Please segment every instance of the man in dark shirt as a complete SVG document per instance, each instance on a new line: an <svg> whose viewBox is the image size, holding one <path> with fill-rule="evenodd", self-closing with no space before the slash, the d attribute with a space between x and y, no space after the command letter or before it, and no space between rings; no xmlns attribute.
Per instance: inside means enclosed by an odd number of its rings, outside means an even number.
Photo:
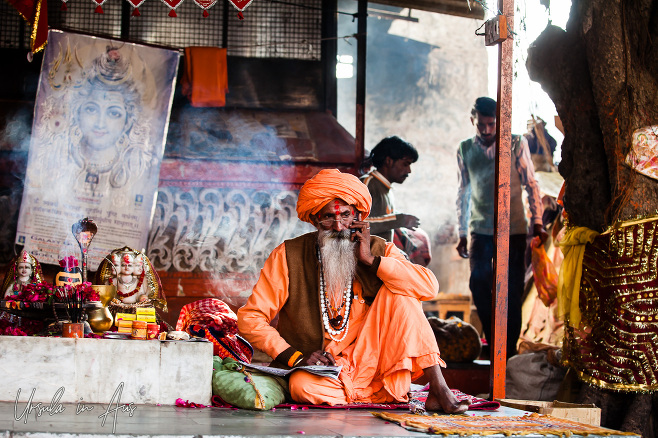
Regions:
<svg viewBox="0 0 658 438"><path fill-rule="evenodd" d="M368 221L371 226L371 233L392 242L395 229L403 227L415 230L420 224L419 219L412 215L401 213L396 213L394 205L393 193L390 191L392 183L402 184L411 172L411 165L418 160L418 153L414 146L397 136L383 138L372 150L370 157L375 169L360 178L367 187L372 197L372 208Z"/></svg>

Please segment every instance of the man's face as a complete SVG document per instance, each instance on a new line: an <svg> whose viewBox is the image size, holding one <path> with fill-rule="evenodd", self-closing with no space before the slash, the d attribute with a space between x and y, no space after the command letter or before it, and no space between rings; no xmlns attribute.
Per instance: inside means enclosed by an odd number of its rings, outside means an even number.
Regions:
<svg viewBox="0 0 658 438"><path fill-rule="evenodd" d="M349 228L355 218L356 211L353 207L342 200L338 199L335 199L326 204L316 215L313 219L315 226L320 230L330 230L340 232Z"/></svg>
<svg viewBox="0 0 658 438"><path fill-rule="evenodd" d="M390 182L399 184L403 183L411 172L411 165L413 162L412 158L406 157L395 160L389 157L387 157L384 165L386 169L385 174Z"/></svg>
<svg viewBox="0 0 658 438"><path fill-rule="evenodd" d="M336 199L326 204L316 215L311 216L314 223L318 229L317 241L320 249L322 268L327 291L341 295L344 289L354 276L357 261L355 252L356 242L352 240L352 235L349 228L355 217L356 210L342 200Z"/></svg>
<svg viewBox="0 0 658 438"><path fill-rule="evenodd" d="M471 121L476 128L477 136L480 138L484 145L488 146L494 143L496 138L496 117L484 116L476 112L476 115L471 117Z"/></svg>

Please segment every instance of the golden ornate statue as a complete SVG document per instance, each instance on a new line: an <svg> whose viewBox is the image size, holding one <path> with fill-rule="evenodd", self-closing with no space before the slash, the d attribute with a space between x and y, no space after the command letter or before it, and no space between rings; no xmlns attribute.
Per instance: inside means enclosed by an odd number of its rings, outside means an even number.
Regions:
<svg viewBox="0 0 658 438"><path fill-rule="evenodd" d="M111 300L109 307L112 313L121 312L134 313L136 307L155 307L167 313L167 305L165 296L163 292L159 277L148 258L141 252L126 246L125 247L113 250L101 263L96 273L95 284L116 285L116 297Z"/></svg>

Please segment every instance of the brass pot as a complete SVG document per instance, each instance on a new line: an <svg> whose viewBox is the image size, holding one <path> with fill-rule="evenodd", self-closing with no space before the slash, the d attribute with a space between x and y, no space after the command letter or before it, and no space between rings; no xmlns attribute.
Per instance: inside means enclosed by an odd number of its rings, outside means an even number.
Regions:
<svg viewBox="0 0 658 438"><path fill-rule="evenodd" d="M103 307L107 306L110 301L116 296L116 285L92 285L91 287L98 293L100 297L100 301Z"/></svg>
<svg viewBox="0 0 658 438"><path fill-rule="evenodd" d="M88 322L92 330L96 334L101 334L107 331L112 327L113 323L113 319L112 315L107 307L103 306L87 310Z"/></svg>

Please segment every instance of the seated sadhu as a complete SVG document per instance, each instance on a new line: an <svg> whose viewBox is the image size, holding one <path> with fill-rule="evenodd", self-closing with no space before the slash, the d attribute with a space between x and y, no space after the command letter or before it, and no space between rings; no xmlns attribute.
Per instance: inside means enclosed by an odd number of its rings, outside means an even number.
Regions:
<svg viewBox="0 0 658 438"><path fill-rule="evenodd" d="M447 386L441 371L442 360L431 328L419 302L433 298L438 290L438 282L431 271L408 261L393 244L370 234L366 219L371 207L371 197L366 186L354 176L333 169L323 170L304 184L300 192L297 207L298 218L316 226L317 231L286 241L272 251L247 302L238 312L238 329L253 346L274 358L278 366L293 367L304 365L341 365L339 379L315 376L304 371L292 372L289 381L290 396L298 403L326 404L407 402L411 382L425 373L431 382L425 409L456 413L467 411L467 402L460 403ZM279 318L276 329L269 324L278 314Z"/></svg>

